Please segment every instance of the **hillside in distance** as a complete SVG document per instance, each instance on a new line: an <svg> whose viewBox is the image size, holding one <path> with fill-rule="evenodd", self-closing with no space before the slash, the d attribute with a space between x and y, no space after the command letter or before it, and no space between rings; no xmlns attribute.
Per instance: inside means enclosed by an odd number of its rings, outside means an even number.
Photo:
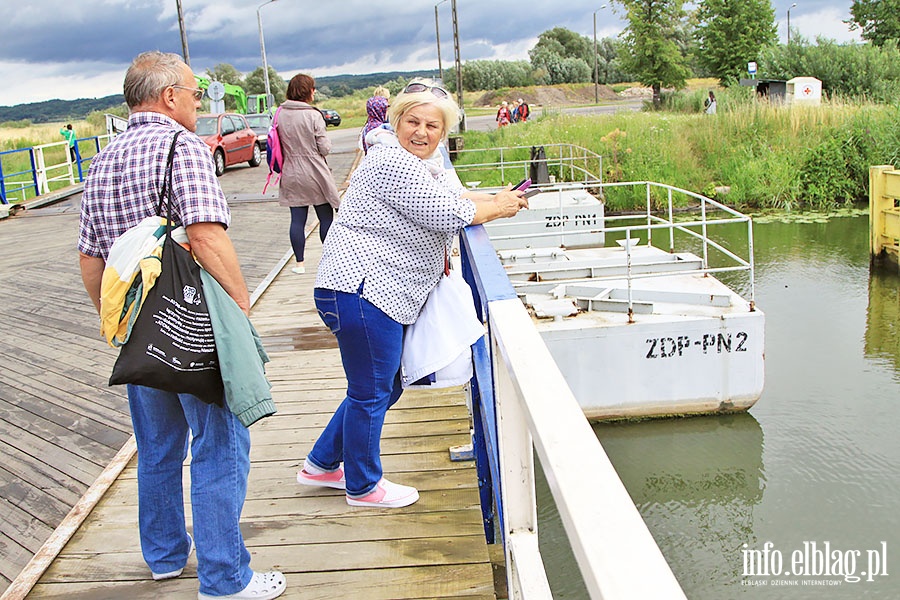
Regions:
<svg viewBox="0 0 900 600"><path fill-rule="evenodd" d="M317 87L322 88L328 87L334 92L345 91L349 94L353 91L384 84L396 80L401 77L407 80L417 77L433 78L438 76L437 69L418 71L399 71L364 74L340 75L316 77ZM334 95L343 95L339 93Z"/></svg>
<svg viewBox="0 0 900 600"><path fill-rule="evenodd" d="M28 120L36 124L51 122L61 122L69 120L83 120L91 111L103 111L124 103L124 97L121 93L98 98L88 98L73 100L62 100L58 99L10 106L0 106L0 122ZM437 70L424 70L426 71L389 72L362 74L323 76L316 79L319 88L330 88L332 94L337 96L349 94L356 90L384 84L400 77L407 79L415 77L437 77Z"/></svg>
<svg viewBox="0 0 900 600"><path fill-rule="evenodd" d="M91 111L101 111L124 104L124 97L121 93L98 98L87 98L72 100L61 100L57 99L11 106L0 106L0 123L10 121L29 120L33 123L61 122L68 120L83 120Z"/></svg>

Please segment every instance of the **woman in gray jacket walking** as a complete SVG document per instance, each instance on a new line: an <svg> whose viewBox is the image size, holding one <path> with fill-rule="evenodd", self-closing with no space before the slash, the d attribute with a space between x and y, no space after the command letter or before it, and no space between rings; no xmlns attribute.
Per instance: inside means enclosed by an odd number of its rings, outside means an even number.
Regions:
<svg viewBox="0 0 900 600"><path fill-rule="evenodd" d="M308 75L298 73L290 81L286 92L287 99L281 106L278 122L278 132L284 159L279 190L279 204L289 207L291 212L290 239L297 263L291 270L295 273L304 273L305 229L309 206L314 206L320 224L319 229L320 240L324 241L333 219L334 211L339 205L338 192L325 158L331 149L331 142L327 136L324 119L320 111L311 105L315 94L315 80Z"/></svg>

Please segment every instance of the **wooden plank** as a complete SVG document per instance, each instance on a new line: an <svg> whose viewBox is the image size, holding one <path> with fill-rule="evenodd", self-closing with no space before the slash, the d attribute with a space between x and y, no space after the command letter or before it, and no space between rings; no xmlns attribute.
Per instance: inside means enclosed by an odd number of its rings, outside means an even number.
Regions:
<svg viewBox="0 0 900 600"><path fill-rule="evenodd" d="M9 582L15 577L31 557L31 551L23 546L16 540L4 534L0 533L0 582L4 581Z"/></svg>
<svg viewBox="0 0 900 600"><path fill-rule="evenodd" d="M124 391L91 388L77 381L68 380L52 373L43 378L40 373L32 374L20 374L15 367L4 368L2 380L7 386L33 393L58 406L66 407L77 413L95 420L106 419L110 425L124 431L130 430L130 418L127 411L127 400L124 395Z"/></svg>
<svg viewBox="0 0 900 600"><path fill-rule="evenodd" d="M86 487L91 484L103 466L92 460L83 459L61 448L49 446L39 437L25 430L8 427L4 433L4 443L26 454L37 458L41 461L50 463L64 475L73 479Z"/></svg>
<svg viewBox="0 0 900 600"><path fill-rule="evenodd" d="M3 416L0 420L0 431L22 429L38 436L49 445L66 451L85 460L96 463L100 456L103 463L121 447L127 437L118 440L118 444L104 444L94 440L94 435L100 436L104 428L99 422L79 421L72 421L69 427L62 426L38 414L21 410L12 410L13 406L0 399L0 412Z"/></svg>
<svg viewBox="0 0 900 600"><path fill-rule="evenodd" d="M430 436L468 434L469 430L469 418L457 416L454 418L445 419L440 422L412 423L385 423L382 432L382 439L399 438L414 438L422 436ZM283 444L285 439L296 443L302 439L307 440L311 430L314 435L313 440L322 432L320 428L306 428L303 423L283 423L275 419L267 419L274 424L265 428L266 420L254 425L253 445Z"/></svg>
<svg viewBox="0 0 900 600"><path fill-rule="evenodd" d="M23 419L40 417L69 430L74 432L83 431L93 440L107 447L118 449L130 435L130 431L124 431L111 428L108 420L104 422L79 415L66 407L60 407L45 401L33 395L23 391L11 388L0 382L0 414L6 414L23 413L19 416Z"/></svg>
<svg viewBox="0 0 900 600"><path fill-rule="evenodd" d="M287 573L307 571L341 571L359 569L379 569L489 562L482 533L470 536L457 536L392 540L368 540L318 545L291 544L287 550L283 545L255 545L252 539L245 540L256 565L277 565ZM136 550L112 553L60 554L45 574L52 581L67 582L92 581L121 581L147 578L148 572L140 553ZM190 577L196 573L195 561L191 560L184 572ZM348 597L339 592L335 597Z"/></svg>
<svg viewBox="0 0 900 600"><path fill-rule="evenodd" d="M465 468L435 470L431 471L387 472L388 476L406 484L415 486L423 496L427 492L448 493L446 497L439 494L434 497L435 505L420 501L405 511L433 510L435 506L445 511L448 507L470 506L473 498L462 492L478 491L473 464L468 464ZM340 501L344 500L343 491L296 484L295 475L300 465L299 464L286 468L272 468L254 465L251 471L247 502L257 499L275 500L282 499L291 499L305 505L305 510L315 511L311 505L325 496L333 496ZM122 473L104 501L104 508L108 505L119 507L137 505L137 497L135 485L136 473L131 467ZM184 477L185 502L189 503L189 473L185 468ZM300 509L298 505L285 510L290 510L293 516ZM345 512L349 509L339 503L334 508L341 509ZM449 492L457 491L463 494L450 496ZM445 503L439 503L443 497ZM245 506L245 515L249 514Z"/></svg>
<svg viewBox="0 0 900 600"><path fill-rule="evenodd" d="M56 527L66 514L68 504L49 494L33 482L18 477L5 468L0 468L0 486L3 490L3 496L0 500L0 530L14 537L30 530L35 527L45 527L50 530Z"/></svg>
<svg viewBox="0 0 900 600"><path fill-rule="evenodd" d="M369 600L413 600L419 598L464 598L470 600L495 600L493 587L483 584L489 577L490 565L472 564L442 565L414 568L354 570L339 572L305 572L287 574L288 588L281 597L286 600L298 599L309 600L334 600L338 598L365 598ZM156 583L145 579L136 581L38 584L28 598L53 600L157 600L162 597L172 600L196 599L197 581L183 576L179 579Z"/></svg>
<svg viewBox="0 0 900 600"><path fill-rule="evenodd" d="M84 485L65 476L58 470L45 462L25 453L0 440L0 456L4 457L3 470L11 474L13 478L25 481L44 491L48 499L56 499L64 505L74 504L85 488ZM59 515L55 511L42 515L48 524L58 522Z"/></svg>
<svg viewBox="0 0 900 600"><path fill-rule="evenodd" d="M37 552L43 542L52 532L56 524L50 525L43 522L29 512L14 504L9 500L3 497L0 501L0 534L14 540L31 554ZM34 488L29 490L28 486L19 484L15 489L8 489L12 486L4 486L4 494L8 490L15 497L22 501L31 499L34 495ZM18 565L19 570L24 566L24 562ZM4 571L1 566L0 571Z"/></svg>

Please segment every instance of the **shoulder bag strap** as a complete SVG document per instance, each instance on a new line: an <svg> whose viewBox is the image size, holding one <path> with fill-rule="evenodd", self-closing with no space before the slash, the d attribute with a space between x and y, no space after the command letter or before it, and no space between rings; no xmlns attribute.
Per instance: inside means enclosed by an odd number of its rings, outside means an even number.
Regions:
<svg viewBox="0 0 900 600"><path fill-rule="evenodd" d="M167 200L167 222L171 222L172 213L171 198L172 181L173 177L172 173L175 149L177 140L182 130L177 130L174 135L168 153L166 168L164 172L163 184L158 203L157 210L157 215L162 216L162 208L163 202ZM167 225L167 231L171 226Z"/></svg>

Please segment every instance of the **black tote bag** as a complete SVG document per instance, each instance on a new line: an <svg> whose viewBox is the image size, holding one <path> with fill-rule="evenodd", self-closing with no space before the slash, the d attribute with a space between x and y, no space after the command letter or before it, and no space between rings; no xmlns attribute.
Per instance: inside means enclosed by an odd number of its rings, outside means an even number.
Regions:
<svg viewBox="0 0 900 600"><path fill-rule="evenodd" d="M190 252L171 238L173 208L171 204L172 166L177 132L169 152L166 175L159 203L160 213L163 199L167 200L167 224L161 259L162 265L161 273L143 303L127 342L121 349L109 381L110 385L133 383L176 393L189 393L208 403L224 404L224 391L209 313L202 287L200 269Z"/></svg>

